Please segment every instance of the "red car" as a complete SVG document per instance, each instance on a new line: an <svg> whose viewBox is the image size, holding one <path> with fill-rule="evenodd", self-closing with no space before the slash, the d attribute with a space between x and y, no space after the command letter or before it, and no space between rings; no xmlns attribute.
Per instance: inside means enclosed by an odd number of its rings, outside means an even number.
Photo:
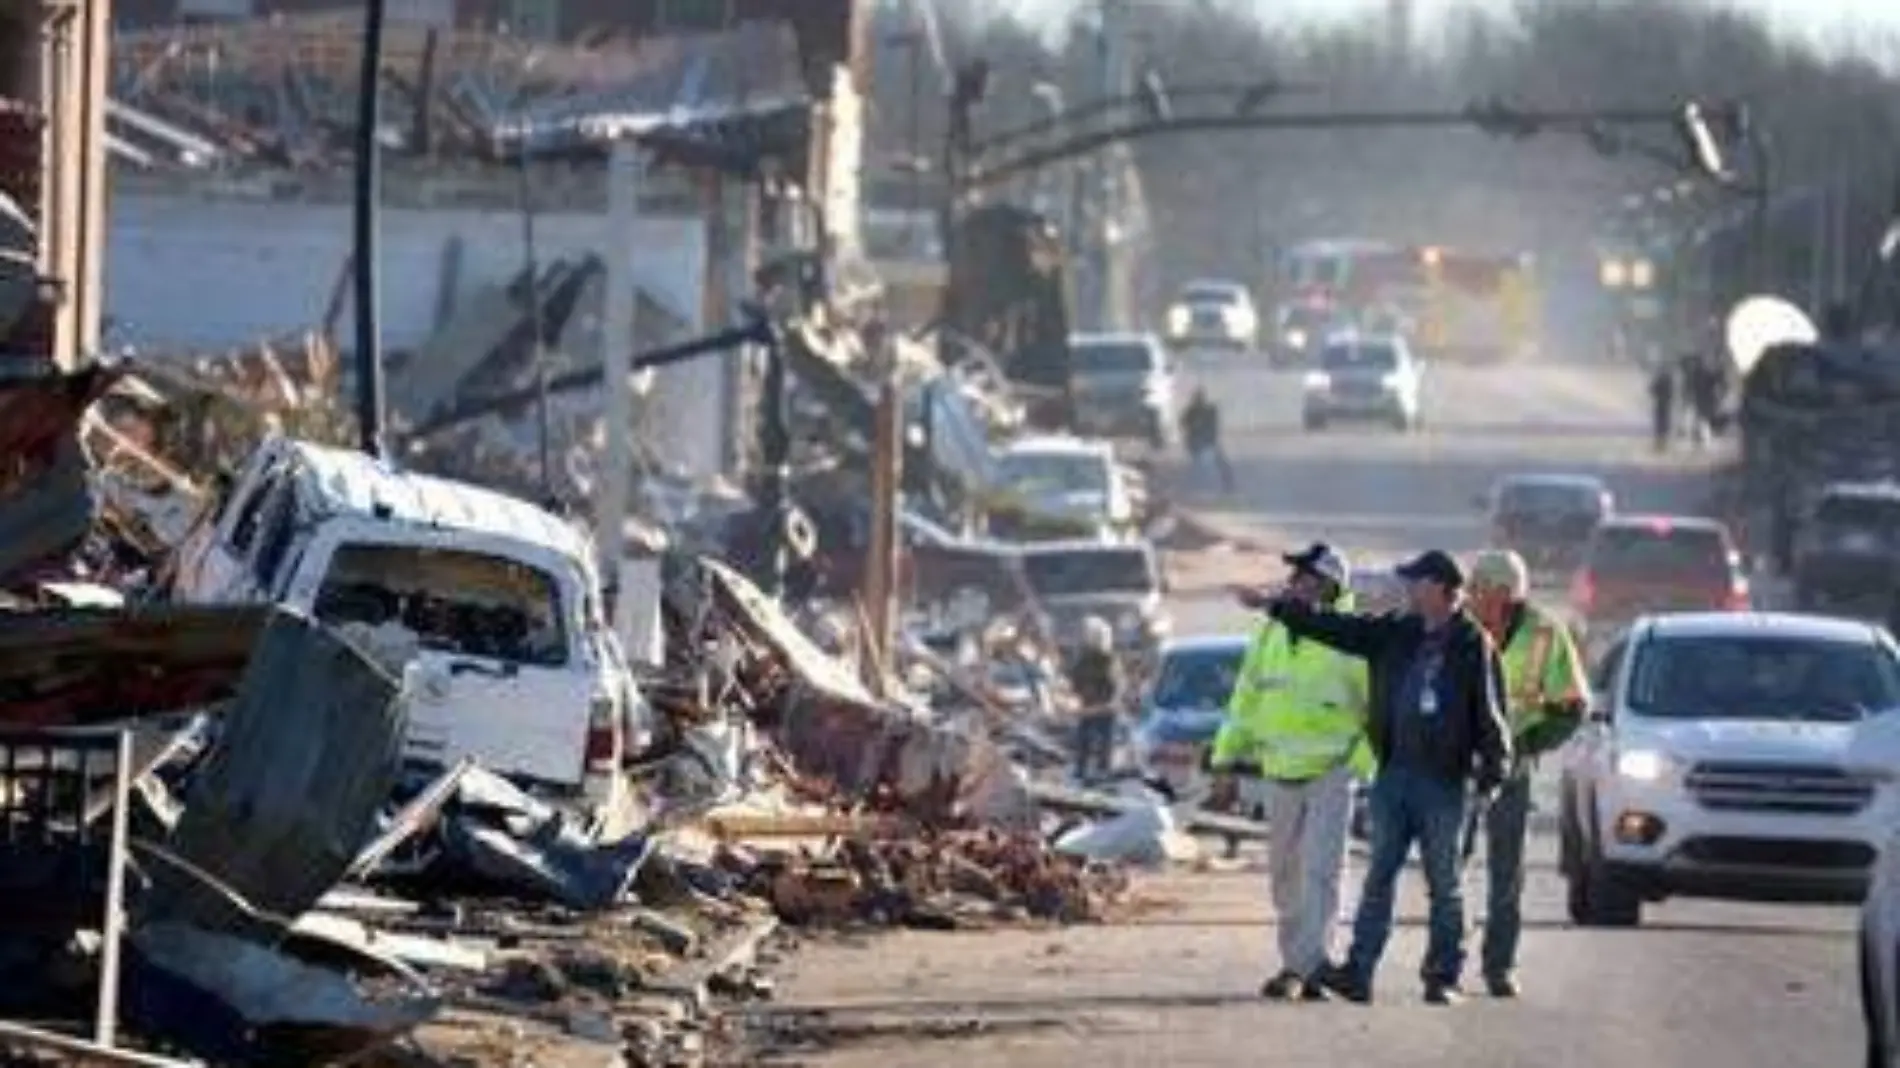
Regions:
<svg viewBox="0 0 1900 1068"><path fill-rule="evenodd" d="M1616 634L1642 615L1660 613L1750 610L1750 589L1742 558L1727 527L1718 520L1698 517L1621 515L1605 518L1592 535L1571 587L1571 604L1591 646Z"/></svg>

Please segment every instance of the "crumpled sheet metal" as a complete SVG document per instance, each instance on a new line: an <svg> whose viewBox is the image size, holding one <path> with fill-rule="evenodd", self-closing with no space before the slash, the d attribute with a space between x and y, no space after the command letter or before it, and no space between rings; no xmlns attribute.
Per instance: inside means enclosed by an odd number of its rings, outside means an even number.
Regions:
<svg viewBox="0 0 1900 1068"><path fill-rule="evenodd" d="M653 840L636 834L618 842L598 842L579 828L568 813L534 799L499 776L478 767L460 775L450 809L442 825L443 852L436 864L460 868L473 876L554 901L581 912L604 910L622 901L652 850Z"/></svg>
<svg viewBox="0 0 1900 1068"><path fill-rule="evenodd" d="M441 999L416 973L391 959L370 956L344 942L322 942L322 965L244 939L180 924L154 923L134 931L125 992L125 1015L144 1032L163 1036L213 1063L250 1066L345 1064L412 1031L439 1011Z"/></svg>
<svg viewBox="0 0 1900 1068"><path fill-rule="evenodd" d="M686 591L710 588L721 615L736 622L750 641L772 653L779 671L740 668L739 675L772 679L770 693L752 693L756 706L770 713L770 722L761 722L803 775L827 779L845 794L856 799L879 798L891 801L919 820L936 824L959 821L972 815L966 803L979 783L989 785L1005 760L989 737L941 725L902 705L876 700L845 668L798 631L779 607L742 576L714 560L700 558L697 568L705 583L672 583L669 598L687 597ZM704 605L674 604L675 618L707 618ZM695 642L678 642L678 648L698 647Z"/></svg>
<svg viewBox="0 0 1900 1068"><path fill-rule="evenodd" d="M154 887L142 910L144 917L229 932L253 923L227 894L276 917L293 918L308 910L341 879L376 828L376 817L399 773L407 706L398 682L334 632L300 615L275 610L258 641L212 750L185 795L185 813L166 846L174 855L223 884L216 888L170 864L154 868Z"/></svg>

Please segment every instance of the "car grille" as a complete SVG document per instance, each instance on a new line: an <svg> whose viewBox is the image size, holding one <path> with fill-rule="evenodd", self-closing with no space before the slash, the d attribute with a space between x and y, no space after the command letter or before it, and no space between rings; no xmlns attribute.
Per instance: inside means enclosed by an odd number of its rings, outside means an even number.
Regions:
<svg viewBox="0 0 1900 1068"><path fill-rule="evenodd" d="M1737 762L1706 762L1695 765L1686 778L1687 789L1702 807L1717 811L1765 812L1798 815L1826 815L1851 816L1869 806L1875 793L1872 783L1832 766Z"/></svg>
<svg viewBox="0 0 1900 1068"><path fill-rule="evenodd" d="M1763 868L1781 868L1819 870L1856 870L1868 868L1877 857L1874 848L1862 842L1773 839L1741 837L1708 836L1689 839L1677 851L1684 858L1703 864Z"/></svg>

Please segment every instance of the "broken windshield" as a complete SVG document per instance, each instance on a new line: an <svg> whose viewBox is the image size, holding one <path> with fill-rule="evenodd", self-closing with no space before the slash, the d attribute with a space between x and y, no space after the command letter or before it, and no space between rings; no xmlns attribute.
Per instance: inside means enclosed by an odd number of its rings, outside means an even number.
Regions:
<svg viewBox="0 0 1900 1068"><path fill-rule="evenodd" d="M332 625L355 622L374 627L393 624L414 632L422 648L434 652L485 657L530 666L557 667L567 664L569 655L558 584L549 573L515 560L484 553L408 545L358 544L339 547L332 559L314 608L318 619Z"/></svg>

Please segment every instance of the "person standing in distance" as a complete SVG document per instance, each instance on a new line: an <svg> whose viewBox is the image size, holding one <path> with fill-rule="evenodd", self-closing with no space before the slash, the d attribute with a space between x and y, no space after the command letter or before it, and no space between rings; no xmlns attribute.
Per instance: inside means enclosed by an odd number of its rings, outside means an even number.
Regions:
<svg viewBox="0 0 1900 1068"><path fill-rule="evenodd" d="M1333 611L1279 593L1245 592L1243 602L1263 609L1290 631L1367 661L1371 677L1368 738L1379 768L1370 792L1371 854L1346 961L1322 977L1328 989L1362 1005L1373 999L1373 976L1390 936L1398 877L1414 841L1419 846L1429 894L1429 941L1421 972L1426 1002L1445 1006L1458 1001L1465 954L1465 927L1460 875L1461 832L1465 821L1467 783L1475 783L1479 797L1486 797L1502 783L1512 754L1503 715L1501 669L1495 647L1463 605L1464 574L1449 554L1432 549L1398 568L1407 586L1408 610L1375 616Z"/></svg>
<svg viewBox="0 0 1900 1068"><path fill-rule="evenodd" d="M1538 757L1563 745L1579 727L1587 702L1588 684L1574 638L1562 622L1528 601L1529 569L1520 555L1510 550L1489 550L1474 559L1470 580L1471 612L1501 652L1507 721L1516 758L1496 796L1484 811L1488 892L1481 958L1482 974L1490 996L1507 998L1519 996L1515 959L1521 930L1521 900L1524 884L1523 862L1531 800L1531 778Z"/></svg>
<svg viewBox="0 0 1900 1068"><path fill-rule="evenodd" d="M1262 996L1276 1000L1326 1000L1323 972L1331 966L1331 934L1339 908L1339 887L1351 817L1353 780L1370 778L1374 765L1365 733L1367 674L1365 664L1313 640L1304 640L1271 618L1261 624L1241 666L1224 720L1212 743L1211 764L1215 777L1209 808L1227 809L1238 791L1234 771L1240 763L1253 763L1266 783L1270 881L1281 966L1262 986ZM1291 571L1285 595L1310 605L1351 609L1347 560L1322 543L1282 558Z"/></svg>
<svg viewBox="0 0 1900 1068"><path fill-rule="evenodd" d="M1118 713L1125 701L1126 679L1114 650L1114 631L1106 620L1092 616L1083 621L1084 642L1069 667L1068 683L1080 709L1075 731L1074 774L1078 785L1089 785L1108 775L1113 766Z"/></svg>

